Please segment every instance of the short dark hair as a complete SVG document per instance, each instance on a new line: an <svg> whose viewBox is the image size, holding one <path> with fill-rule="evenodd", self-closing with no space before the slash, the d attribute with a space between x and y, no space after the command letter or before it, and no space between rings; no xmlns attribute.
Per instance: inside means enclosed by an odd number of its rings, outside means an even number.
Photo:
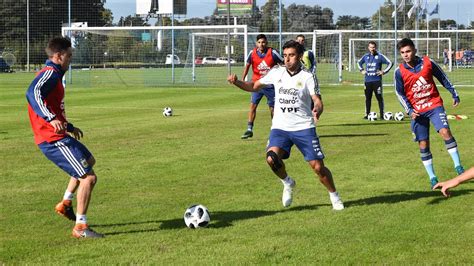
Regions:
<svg viewBox="0 0 474 266"><path fill-rule="evenodd" d="M369 41L368 44L370 45L371 44L375 46L376 47L377 47L377 43L374 41Z"/></svg>
<svg viewBox="0 0 474 266"><path fill-rule="evenodd" d="M294 48L296 50L297 54L301 55L303 54L305 50L303 46L298 42L294 40L290 40L285 43L282 48L283 50L289 48Z"/></svg>
<svg viewBox="0 0 474 266"><path fill-rule="evenodd" d="M68 38L64 37L53 37L53 38L49 40L47 46L45 50L48 56L52 56L56 53L61 53L67 51L71 46L71 42Z"/></svg>
<svg viewBox="0 0 474 266"><path fill-rule="evenodd" d="M412 46L410 47L415 48L415 45L411 39L408 38L404 38L398 42L397 45L397 49L399 50L404 47L408 46Z"/></svg>
<svg viewBox="0 0 474 266"><path fill-rule="evenodd" d="M260 40L258 39L263 39L267 40L267 38L265 34L258 34L256 38L256 41Z"/></svg>
<svg viewBox="0 0 474 266"><path fill-rule="evenodd" d="M304 39L305 39L305 36L302 34L300 34L296 36L296 38L300 38L300 37Z"/></svg>

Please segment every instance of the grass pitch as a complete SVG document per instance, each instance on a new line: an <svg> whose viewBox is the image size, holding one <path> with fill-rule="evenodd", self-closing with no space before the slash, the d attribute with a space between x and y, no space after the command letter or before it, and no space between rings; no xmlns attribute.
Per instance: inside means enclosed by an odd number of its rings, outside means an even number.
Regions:
<svg viewBox="0 0 474 266"><path fill-rule="evenodd" d="M347 208L340 212L332 211L327 193L296 148L286 163L289 174L297 180L293 204L289 209L281 206L282 185L265 163L265 148L270 126L269 113L264 104L259 107L253 139L241 140L240 135L245 131L249 94L228 85L212 88L151 88L143 86L129 86L69 87L66 93L66 108L69 119L86 134L83 141L98 160L95 170L99 178L88 214L89 223L98 231L106 234L106 238L94 240L77 240L70 237L72 223L54 213L54 206L62 197L68 177L45 158L34 144L28 119L24 93L33 76L29 74L0 75L0 183L0 263L11 264L92 264L187 264L191 263L218 264L469 264L474 261L474 186L472 182L453 189L451 198L445 200L438 191L430 191L428 178L420 161L417 145L412 142L408 121L385 121L369 122L362 120L364 105L363 88L351 86L322 87L325 111L317 127L328 166L333 172L337 188ZM445 89L441 88L448 114L466 114L470 119L449 121L466 168L474 165L474 122L474 90L460 87L461 105L455 109L449 106L451 100ZM432 129L432 151L438 176L442 181L454 176L453 165L441 139ZM195 203L206 205L212 214L209 228L198 230L186 229L182 217L186 208ZM387 87L384 95L387 111L402 111L391 88ZM164 118L161 113L164 106L172 106L175 116Z"/></svg>

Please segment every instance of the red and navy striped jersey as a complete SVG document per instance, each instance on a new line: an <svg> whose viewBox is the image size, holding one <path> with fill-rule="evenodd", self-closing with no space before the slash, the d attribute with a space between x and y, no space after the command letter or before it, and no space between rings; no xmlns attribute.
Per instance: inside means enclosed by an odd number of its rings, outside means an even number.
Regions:
<svg viewBox="0 0 474 266"><path fill-rule="evenodd" d="M65 72L61 69L60 65L55 64L48 59L44 68L39 71L27 90L26 92L26 96L28 103L28 110L30 121L34 135L35 143L38 144L45 142L53 142L61 139L65 137L67 133L63 132L56 133L53 127L49 122L55 119L67 124L68 131L72 131L74 127L66 119L64 103L64 88L62 82L62 78Z"/></svg>

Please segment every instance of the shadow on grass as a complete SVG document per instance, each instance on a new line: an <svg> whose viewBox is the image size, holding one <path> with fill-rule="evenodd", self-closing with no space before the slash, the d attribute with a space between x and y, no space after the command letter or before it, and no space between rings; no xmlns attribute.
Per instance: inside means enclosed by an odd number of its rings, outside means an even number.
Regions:
<svg viewBox="0 0 474 266"><path fill-rule="evenodd" d="M344 202L346 207L351 207L364 205L381 204L393 204L406 201L417 200L423 198L433 198L429 203L428 201L428 205L437 204L447 199L441 195L439 190L436 191L400 191L386 192L385 195L377 196ZM468 195L474 192L474 190L463 190L451 191L452 196Z"/></svg>
<svg viewBox="0 0 474 266"><path fill-rule="evenodd" d="M232 226L235 221L251 219L256 219L262 217L274 215L280 213L311 210L314 210L321 206L327 206L330 204L322 204L318 205L307 205L273 211L259 210L235 211L211 212L211 221L210 228L220 228ZM146 229L137 229L117 231L106 233L107 236L114 235L138 233L153 232L163 230L181 229L185 227L183 218L179 218L166 220L152 220L136 222L130 222L107 224L90 225L94 228L100 228L136 225L146 225L159 224L159 226Z"/></svg>
<svg viewBox="0 0 474 266"><path fill-rule="evenodd" d="M406 124L410 123L410 120L406 119L402 121L384 121L386 122L378 121L370 122L366 121L359 123L349 123L337 124L319 125L317 126L318 128L323 127L334 127L345 126L343 127L350 126L365 126L370 125L370 126L389 125Z"/></svg>
<svg viewBox="0 0 474 266"><path fill-rule="evenodd" d="M219 212L211 212L211 221L210 228L223 228L233 226L233 222L250 219L257 219L261 217L270 216L280 213L304 211L311 210L315 210L319 207L326 206L330 206L330 204L320 204L316 205L306 205L272 211L264 210L223 211ZM428 204L437 204L448 199L441 195L440 191L394 191L390 192L385 192L385 195L364 198L345 202L346 208L360 206L378 204L394 204L402 202L416 200L424 198L434 198ZM127 226L146 226L151 228L120 230L115 231L105 234L108 236L126 234L153 232L164 230L183 229L185 226L182 216L178 218L165 220L157 220L137 221L118 223L90 225L95 228L101 228ZM451 191L451 196L455 197L474 193L474 189L459 190Z"/></svg>
<svg viewBox="0 0 474 266"><path fill-rule="evenodd" d="M327 138L348 137L360 137L377 136L386 136L390 134L384 133L375 133L373 134L345 134L327 135L320 135L319 138Z"/></svg>

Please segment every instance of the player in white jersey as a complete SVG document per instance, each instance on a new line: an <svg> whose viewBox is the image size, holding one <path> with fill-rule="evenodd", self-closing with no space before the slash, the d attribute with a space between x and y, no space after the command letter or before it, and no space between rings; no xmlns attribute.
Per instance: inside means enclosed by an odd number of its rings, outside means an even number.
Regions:
<svg viewBox="0 0 474 266"><path fill-rule="evenodd" d="M275 102L274 115L266 154L267 162L273 171L281 180L284 186L282 199L283 207L289 207L292 202L292 192L296 182L287 174L283 160L289 158L292 146L296 145L310 166L319 177L320 182L328 189L333 209L342 210L344 206L336 190L331 172L324 164L324 155L316 131L315 125L323 111L323 105L316 76L303 67L301 61L304 51L304 47L292 39L283 46L284 67L276 66L265 76L253 83L239 80L235 74L228 75L228 81L243 90L250 92L256 91L270 84L275 85ZM313 101L314 108L310 109Z"/></svg>

